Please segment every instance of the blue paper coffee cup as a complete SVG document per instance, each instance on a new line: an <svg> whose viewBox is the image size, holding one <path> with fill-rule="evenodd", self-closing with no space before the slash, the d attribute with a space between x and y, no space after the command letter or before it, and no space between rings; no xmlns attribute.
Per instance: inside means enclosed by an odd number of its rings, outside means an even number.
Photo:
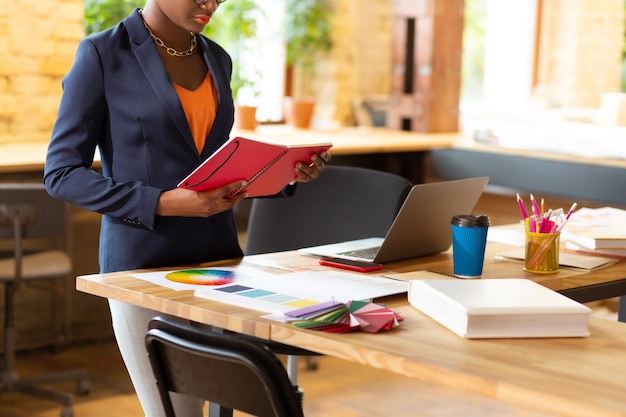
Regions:
<svg viewBox="0 0 626 417"><path fill-rule="evenodd" d="M480 278L482 274L484 261L487 233L490 222L489 217L485 215L454 215L451 220L452 228L452 238L453 260L454 275L460 278Z"/></svg>

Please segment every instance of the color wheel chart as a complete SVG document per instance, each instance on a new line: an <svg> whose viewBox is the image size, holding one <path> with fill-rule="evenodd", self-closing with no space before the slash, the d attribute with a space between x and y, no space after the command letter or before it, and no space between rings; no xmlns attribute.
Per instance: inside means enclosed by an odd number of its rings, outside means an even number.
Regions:
<svg viewBox="0 0 626 417"><path fill-rule="evenodd" d="M250 280L256 277L271 276L273 275L255 268L241 265L231 267L192 268L176 270L148 272L138 273L132 274L133 277L152 282L152 283L176 290L198 290L206 287L215 288L230 284L242 282Z"/></svg>
<svg viewBox="0 0 626 417"><path fill-rule="evenodd" d="M218 286L233 283L235 280L235 272L231 270L212 268L210 269L198 269L182 270L166 273L165 278L174 282L178 282L188 284Z"/></svg>

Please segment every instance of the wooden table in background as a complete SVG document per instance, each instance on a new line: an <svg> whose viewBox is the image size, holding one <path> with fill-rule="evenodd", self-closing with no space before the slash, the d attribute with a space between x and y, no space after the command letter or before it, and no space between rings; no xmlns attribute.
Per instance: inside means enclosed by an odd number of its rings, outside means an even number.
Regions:
<svg viewBox="0 0 626 417"><path fill-rule="evenodd" d="M330 130L296 129L286 125L261 125L254 131L233 131L230 136L242 136L254 139L283 144L329 142L333 143L332 154L338 156L380 154L396 155L422 153L433 149L448 148L456 141L463 137L458 133L441 133L429 134L394 130L383 128L367 127L339 128ZM0 174L11 174L24 172L43 171L47 147L47 142L0 143ZM99 167L99 159L97 154L95 164Z"/></svg>
<svg viewBox="0 0 626 417"><path fill-rule="evenodd" d="M284 125L261 125L254 131L233 131L232 136L236 135L264 141L289 144L303 142L311 143L324 142L332 142L333 146L330 151L335 159L333 163L368 166L364 159L374 157L382 163L379 168L392 173L403 176L415 183L423 183L426 176L426 164L425 159L429 152L435 149L448 149L455 143L464 139L462 133L423 133L376 127L343 127L329 130L299 129Z"/></svg>

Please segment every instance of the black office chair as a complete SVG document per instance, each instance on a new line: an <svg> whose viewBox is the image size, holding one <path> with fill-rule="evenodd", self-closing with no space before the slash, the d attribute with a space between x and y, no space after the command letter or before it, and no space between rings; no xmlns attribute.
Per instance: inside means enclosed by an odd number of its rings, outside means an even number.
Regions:
<svg viewBox="0 0 626 417"><path fill-rule="evenodd" d="M295 195L289 198L257 198L252 201L246 237L245 251L246 255L298 249L304 247L377 236L384 237L412 186L411 182L400 176L382 171L358 167L328 165L320 177L309 183L299 184ZM274 352L288 355L288 372L293 382L297 387L297 355L304 355L307 359L307 367L314 370L317 366L316 353L294 349L273 347Z"/></svg>
<svg viewBox="0 0 626 417"><path fill-rule="evenodd" d="M289 198L257 198L252 201L246 237L245 255L297 249L305 247L375 236L384 237L412 186L411 182L402 177L382 171L358 167L328 165L320 177L309 183L299 184L295 195Z"/></svg>
<svg viewBox="0 0 626 417"><path fill-rule="evenodd" d="M209 417L231 417L234 409L260 417L303 417L302 405L281 362L265 345L242 339L235 335L213 332L185 324L163 317L156 317L151 321L146 338L146 345L166 416L176 417L170 397L170 392L180 393L209 401Z"/></svg>
<svg viewBox="0 0 626 417"><path fill-rule="evenodd" d="M62 403L61 417L73 417L73 394L44 388L39 385L58 381L74 379L79 394L89 393L90 385L86 370L79 369L20 378L14 368L16 344L15 319L17 313L16 309L15 296L20 287L48 280L56 280L44 289L52 291L61 291L67 295L67 280L72 272L72 261L66 251L57 249L66 236L67 205L49 196L41 183L0 183L0 281L4 286L4 362L1 374L0 387L2 392L18 392ZM67 310L64 311L66 327L68 319ZM62 285L58 285L61 280L65 280ZM65 304L69 306L69 300L65 300Z"/></svg>

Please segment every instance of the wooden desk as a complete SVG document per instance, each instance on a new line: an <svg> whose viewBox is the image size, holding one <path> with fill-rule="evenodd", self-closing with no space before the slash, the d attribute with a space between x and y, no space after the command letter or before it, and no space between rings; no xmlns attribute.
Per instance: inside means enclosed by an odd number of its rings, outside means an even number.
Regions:
<svg viewBox="0 0 626 417"><path fill-rule="evenodd" d="M37 171L42 171L45 159L47 148L47 143L34 142L36 143L30 143L0 144L0 174L5 173L15 173Z"/></svg>
<svg viewBox="0 0 626 417"><path fill-rule="evenodd" d="M35 174L40 181L43 170L48 146L48 142L27 142L25 143L6 143L0 144L0 175L7 176L15 176L28 179L30 178L25 174ZM96 151L96 157L94 161L94 168L100 168L99 154Z"/></svg>
<svg viewBox="0 0 626 417"><path fill-rule="evenodd" d="M262 318L262 313L197 297L190 291L175 291L132 277L130 271L77 277L77 289L91 294L123 301L218 327L296 346L438 384L485 396L515 405L564 416L626 416L626 377L626 324L592 318L590 322L591 337L585 338L470 340L460 338L412 307L404 295L385 298L385 303L398 310L405 318L400 327L386 333L372 334L358 332L340 335L306 330ZM626 263L620 263L592 273L564 270L552 276L536 276L524 273L519 264L493 260L493 254L507 246L489 244L485 267L485 278L527 276L556 290L563 291L609 282L626 276ZM450 252L428 257L390 264L384 273L431 269L441 272L451 272ZM280 264L324 269L313 259L290 252L252 256L236 262L251 264L256 260L272 260Z"/></svg>

